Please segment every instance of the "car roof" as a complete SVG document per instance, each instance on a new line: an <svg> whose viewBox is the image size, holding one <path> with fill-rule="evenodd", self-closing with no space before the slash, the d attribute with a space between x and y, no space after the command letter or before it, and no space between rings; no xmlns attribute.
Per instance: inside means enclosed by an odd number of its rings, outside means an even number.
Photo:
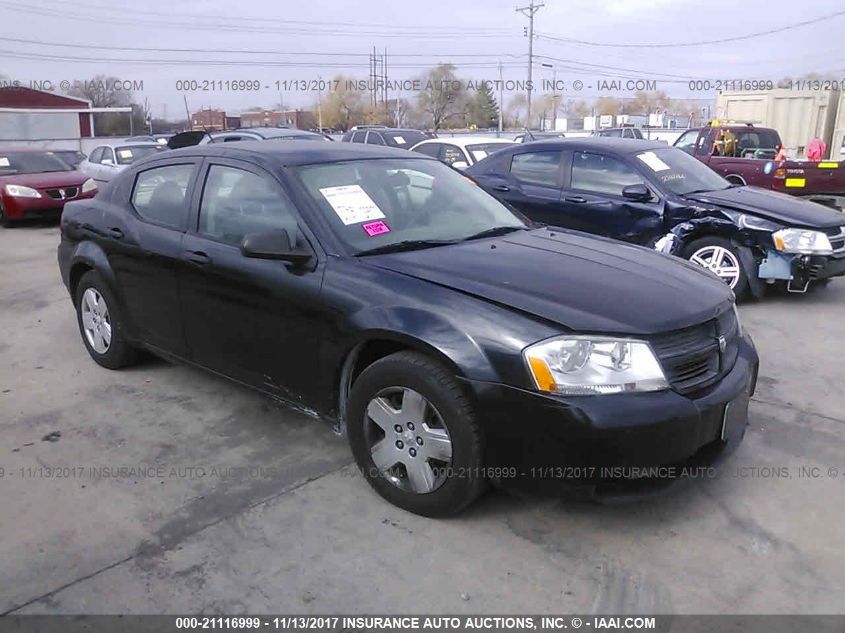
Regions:
<svg viewBox="0 0 845 633"><path fill-rule="evenodd" d="M444 143L453 144L464 148L470 145L491 143L516 144L512 139L491 137L471 136L466 136L462 137L442 137L421 141L417 145L440 143Z"/></svg>
<svg viewBox="0 0 845 633"><path fill-rule="evenodd" d="M113 148L118 147L166 147L166 145L152 141L127 141L123 142L117 141L109 141L98 144L95 148L105 146Z"/></svg>
<svg viewBox="0 0 845 633"><path fill-rule="evenodd" d="M558 149L562 148L587 150L592 149L599 149L614 152L620 154L628 154L657 149L661 149L669 147L666 143L658 141L613 137L578 137L574 138L561 138L535 141L528 143L518 144L520 148L529 146L533 149Z"/></svg>
<svg viewBox="0 0 845 633"><path fill-rule="evenodd" d="M265 126L257 126L248 128L240 128L223 132L224 133L252 133L258 136L265 137L272 135L272 137L295 136L321 136L321 134L314 132L292 128Z"/></svg>
<svg viewBox="0 0 845 633"><path fill-rule="evenodd" d="M247 141L191 146L170 151L156 158L187 155L198 156L216 156L238 158L256 157L289 166L368 159L391 158L435 160L430 157L402 149L379 145L326 143L315 143L311 141L298 141L295 140L283 143L258 143Z"/></svg>

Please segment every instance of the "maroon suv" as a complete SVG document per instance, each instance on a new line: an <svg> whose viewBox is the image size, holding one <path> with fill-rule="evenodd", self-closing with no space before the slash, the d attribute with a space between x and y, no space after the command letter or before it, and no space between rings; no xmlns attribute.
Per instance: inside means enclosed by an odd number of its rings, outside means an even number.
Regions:
<svg viewBox="0 0 845 633"><path fill-rule="evenodd" d="M57 156L48 151L21 149L17 148L5 150L0 148L0 225L8 227L13 221L29 217L50 216L59 217L67 201L92 197L98 192L94 181L72 167Z"/></svg>

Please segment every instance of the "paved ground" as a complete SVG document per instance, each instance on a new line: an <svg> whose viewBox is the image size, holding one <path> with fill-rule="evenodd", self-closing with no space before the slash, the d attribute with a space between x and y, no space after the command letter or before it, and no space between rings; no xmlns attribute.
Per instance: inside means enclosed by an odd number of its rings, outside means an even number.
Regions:
<svg viewBox="0 0 845 633"><path fill-rule="evenodd" d="M111 372L92 363L80 342L70 301L60 281L54 255L59 229L48 224L0 231L0 495L0 613L313 612L530 612L845 613L845 420L841 369L845 334L845 280L804 296L775 297L741 308L742 319L757 341L763 362L747 440L716 477L644 502L607 506L554 499L489 494L458 519L438 521L413 516L383 503L353 470L346 443L323 424L279 408L267 399L201 372L152 360L130 370ZM118 467L163 470L121 477ZM800 467L820 467L819 478L800 478ZM59 479L49 469L68 468Z"/></svg>

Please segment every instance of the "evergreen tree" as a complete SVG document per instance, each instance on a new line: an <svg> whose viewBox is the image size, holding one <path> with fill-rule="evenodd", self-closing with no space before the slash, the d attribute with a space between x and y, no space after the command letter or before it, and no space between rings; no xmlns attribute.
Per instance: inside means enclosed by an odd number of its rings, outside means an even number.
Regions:
<svg viewBox="0 0 845 633"><path fill-rule="evenodd" d="M498 126L499 107L491 90L489 84L485 83L479 87L474 96L471 112L472 112L472 122L479 128L493 128Z"/></svg>

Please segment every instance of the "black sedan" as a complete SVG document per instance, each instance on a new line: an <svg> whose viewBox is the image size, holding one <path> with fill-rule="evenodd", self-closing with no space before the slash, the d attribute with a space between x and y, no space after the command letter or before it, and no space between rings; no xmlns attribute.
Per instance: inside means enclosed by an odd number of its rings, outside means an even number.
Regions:
<svg viewBox="0 0 845 633"><path fill-rule="evenodd" d="M82 340L93 360L110 369L131 364L140 348L224 375L328 420L346 432L362 475L388 500L411 511L434 516L457 512L478 496L489 481L515 486L574 479L591 485L621 468L677 464L720 453L743 438L758 361L752 342L740 326L729 289L699 268L654 251L568 231L529 228L522 219L450 167L423 155L389 148L294 141L287 143L236 143L183 148L134 164L89 201L68 204L62 219L58 264L76 310Z"/></svg>
<svg viewBox="0 0 845 633"><path fill-rule="evenodd" d="M539 223L566 227L651 247L671 230L679 239L674 252L720 276L740 298L749 293L760 298L766 284L778 283L794 291L804 292L809 284L845 274L845 216L827 207L768 190L732 185L699 161L680 150L658 142L615 138L589 138L539 142L507 148L477 163L465 171L485 189Z"/></svg>

